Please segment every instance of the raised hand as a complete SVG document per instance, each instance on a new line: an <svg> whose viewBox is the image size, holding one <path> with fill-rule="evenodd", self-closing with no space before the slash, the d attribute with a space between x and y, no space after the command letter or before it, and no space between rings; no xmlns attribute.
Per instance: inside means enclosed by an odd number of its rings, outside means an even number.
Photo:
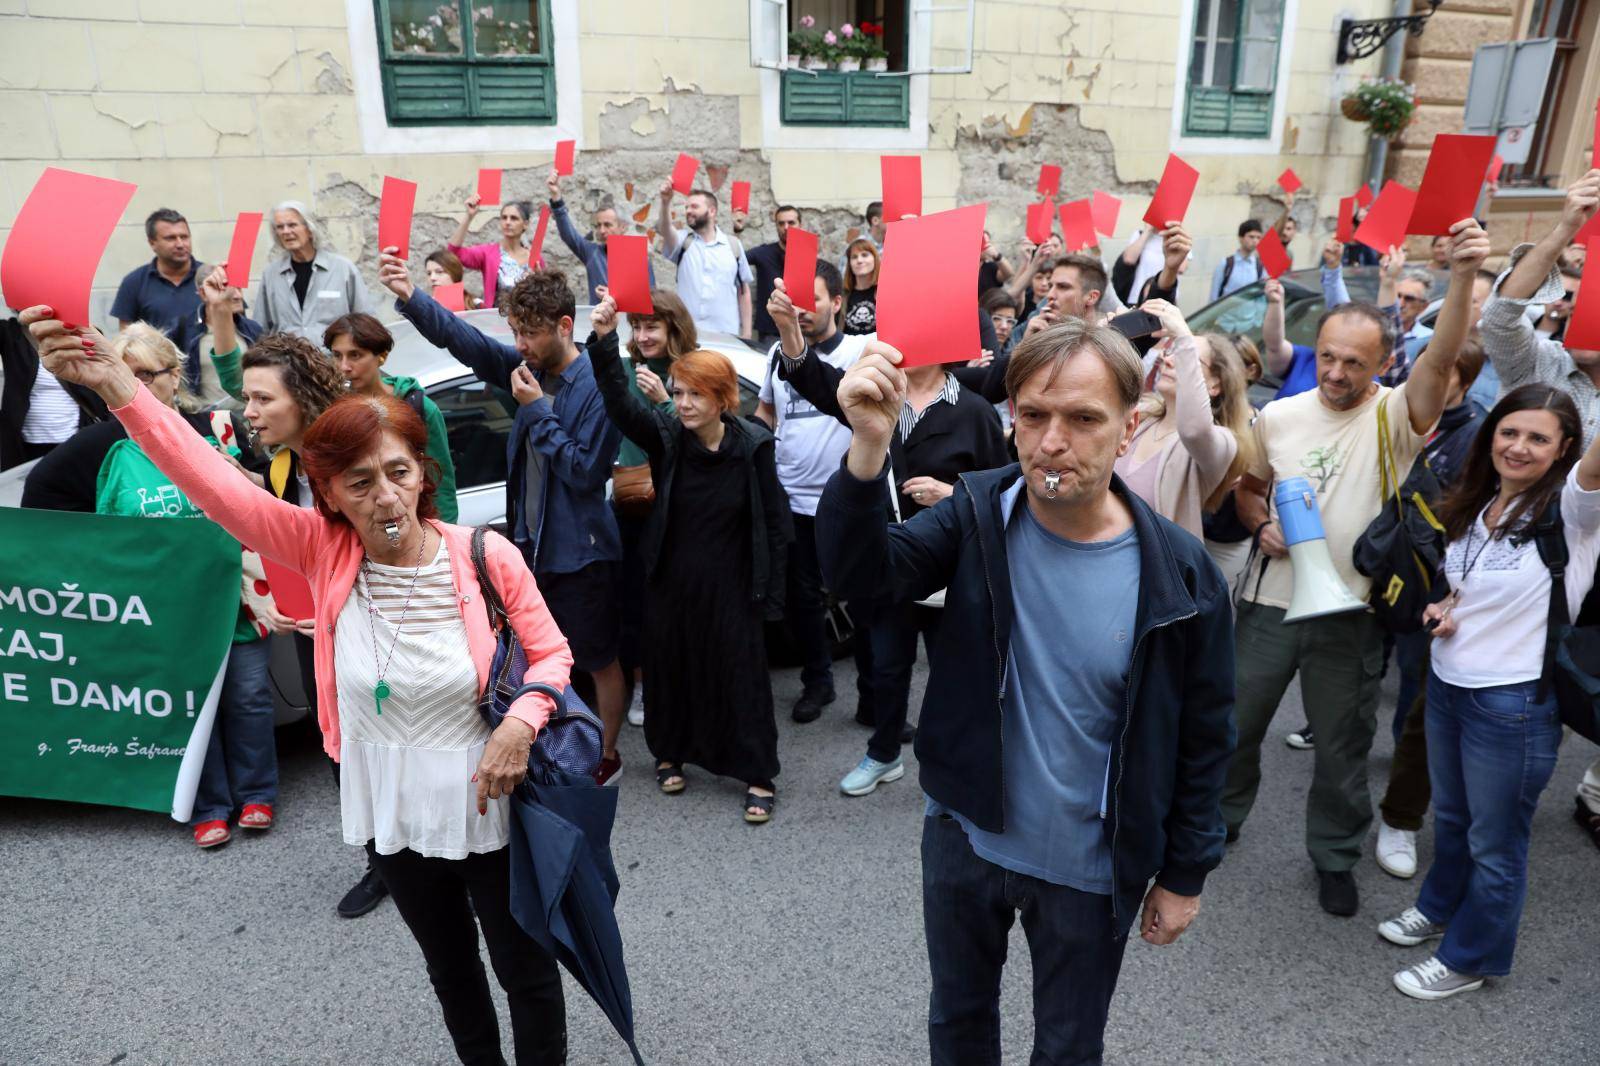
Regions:
<svg viewBox="0 0 1600 1066"><path fill-rule="evenodd" d="M378 276L380 283L403 302L410 302L415 292L415 286L410 277L406 262L395 254L399 248L395 246L390 246L381 250Z"/></svg>
<svg viewBox="0 0 1600 1066"><path fill-rule="evenodd" d="M560 180L556 167L552 165L546 177L546 185L550 202L553 203L563 200L563 195Z"/></svg>
<svg viewBox="0 0 1600 1066"><path fill-rule="evenodd" d="M851 425L855 440L877 451L876 463L881 463L882 455L897 425L904 403L907 387L905 373L898 368L903 359L899 351L875 339L866 345L860 358L845 374L837 390L837 398L844 415Z"/></svg>
<svg viewBox="0 0 1600 1066"><path fill-rule="evenodd" d="M469 220L476 215L481 206L481 197L474 193L466 199L465 203L466 213Z"/></svg>
<svg viewBox="0 0 1600 1066"><path fill-rule="evenodd" d="M110 342L94 327L69 328L55 317L55 312L48 306L40 305L22 310L19 320L37 349L43 367L62 381L78 384L94 390L113 408L124 406L132 400L138 389L137 379L125 363L112 355Z"/></svg>
<svg viewBox="0 0 1600 1066"><path fill-rule="evenodd" d="M591 332L596 337L615 332L618 314L616 301L606 286L596 286L596 295L601 298L591 311Z"/></svg>
<svg viewBox="0 0 1600 1066"><path fill-rule="evenodd" d="M1191 332L1181 311L1169 302L1161 299L1149 299L1140 306L1140 310L1159 318L1161 325L1158 335L1165 337L1183 337L1190 336Z"/></svg>
<svg viewBox="0 0 1600 1066"><path fill-rule="evenodd" d="M1335 238L1330 238L1325 244L1322 251L1322 261L1325 268L1332 270L1341 266L1344 244Z"/></svg>
<svg viewBox="0 0 1600 1066"><path fill-rule="evenodd" d="M1450 248L1450 269L1453 274L1471 277L1476 275L1490 253L1489 237L1474 218L1465 218L1452 225Z"/></svg>

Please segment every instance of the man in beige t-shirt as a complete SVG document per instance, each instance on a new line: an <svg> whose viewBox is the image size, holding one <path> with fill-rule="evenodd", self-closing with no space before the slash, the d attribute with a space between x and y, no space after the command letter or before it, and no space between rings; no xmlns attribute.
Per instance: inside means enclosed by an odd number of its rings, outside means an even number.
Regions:
<svg viewBox="0 0 1600 1066"><path fill-rule="evenodd" d="M1236 624L1236 719L1238 742L1222 800L1230 840L1236 837L1254 802L1260 780L1260 742L1288 685L1298 671L1307 719L1317 739L1313 781L1308 797L1306 845L1319 877L1319 902L1329 914L1354 915L1359 903L1353 875L1372 817L1366 764L1375 730L1377 693L1383 658L1383 633L1370 611L1283 622L1293 587L1293 568L1268 501L1274 479L1305 476L1315 489L1330 552L1340 576L1353 594L1365 600L1370 584L1351 564L1353 545L1381 509L1377 410L1384 406L1397 469L1404 477L1442 412L1456 355L1469 327L1472 281L1489 245L1481 229L1467 219L1455 227L1451 285L1432 340L1405 384L1391 390L1375 381L1390 361L1396 324L1393 310L1353 302L1328 311L1319 325L1316 347L1318 388L1266 405L1255 423L1260 457L1242 479L1236 493L1239 515L1249 529L1258 530L1266 569L1248 572Z"/></svg>

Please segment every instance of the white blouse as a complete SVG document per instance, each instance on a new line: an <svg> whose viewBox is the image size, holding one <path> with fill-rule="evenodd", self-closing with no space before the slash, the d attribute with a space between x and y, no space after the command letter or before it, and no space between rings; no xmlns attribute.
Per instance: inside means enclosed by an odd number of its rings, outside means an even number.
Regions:
<svg viewBox="0 0 1600 1066"><path fill-rule="evenodd" d="M453 582L447 547L440 541L436 556L418 572L407 566L388 566L367 561L340 613L336 629L335 662L341 733L341 802L345 841L360 846L373 839L381 855L409 849L425 856L455 858L498 850L509 843L509 799L490 800L487 815L478 814L473 778L491 730L478 711L479 684ZM387 660L384 678L390 690L379 715L375 693L380 663ZM414 571L417 576L408 611L405 606Z"/></svg>

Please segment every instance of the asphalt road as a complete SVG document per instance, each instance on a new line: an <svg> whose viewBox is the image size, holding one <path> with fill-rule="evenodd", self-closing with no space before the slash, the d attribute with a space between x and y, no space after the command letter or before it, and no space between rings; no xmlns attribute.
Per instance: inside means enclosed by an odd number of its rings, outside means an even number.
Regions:
<svg viewBox="0 0 1600 1066"><path fill-rule="evenodd" d="M154 814L0 798L0 1064L128 1064L450 1063L455 1061L419 954L390 904L355 922L337 919L332 906L360 872L360 852L341 843L334 787L324 759L303 732L284 732L279 823L269 834L199 854L185 830ZM783 767L776 821L759 829L739 821L740 787L691 771L688 791L674 798L657 795L639 730L625 732L622 812L613 845L624 885L620 906L643 1052L651 1064L862 1064L926 1062L926 962L922 944L918 862L921 798L912 775L864 800L841 797L835 783L865 748L847 696L814 725L793 726L785 711L799 691L795 671L777 673ZM1356 919L1332 919L1315 907L1314 878L1302 847L1303 805L1312 757L1287 749L1280 738L1302 721L1294 694L1279 713L1265 752L1265 782L1255 815L1207 887L1199 920L1174 947L1130 943L1107 1035L1107 1062L1127 1064L1386 1063L1578 1064L1600 1062L1600 1016L1592 993L1600 976L1600 855L1570 820L1571 788L1593 748L1569 741L1535 822L1531 885L1514 976L1447 1003L1418 1004L1392 990L1390 974L1423 954L1379 941L1374 924L1412 902L1417 883L1392 880L1368 860L1358 870L1364 910ZM1032 1035L1027 943L1016 929L1003 993L1006 1063L1026 1063ZM629 1060L597 1010L568 983L572 1063L621 1064ZM1386 777L1390 745L1384 728L1370 766L1376 790ZM840 692L853 691L849 663L840 664Z"/></svg>

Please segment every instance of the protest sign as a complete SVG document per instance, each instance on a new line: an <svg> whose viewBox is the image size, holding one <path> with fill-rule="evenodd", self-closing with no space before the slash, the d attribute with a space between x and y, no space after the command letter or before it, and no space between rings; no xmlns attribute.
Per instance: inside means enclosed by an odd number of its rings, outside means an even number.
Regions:
<svg viewBox="0 0 1600 1066"><path fill-rule="evenodd" d="M417 185L413 182L386 175L383 180L378 223L378 245L380 249L394 247L398 249L394 254L403 260L409 258L409 246Z"/></svg>
<svg viewBox="0 0 1600 1066"><path fill-rule="evenodd" d="M248 286L250 268L263 217L263 212L241 212L237 217L226 264L227 282L229 286L243 290Z"/></svg>
<svg viewBox="0 0 1600 1066"><path fill-rule="evenodd" d="M1060 204L1059 213L1064 243L1064 250L1068 253L1074 253L1092 247L1098 243L1093 217L1091 200L1081 199Z"/></svg>
<svg viewBox="0 0 1600 1066"><path fill-rule="evenodd" d="M731 196L731 210L735 212L748 213L750 204L751 182L735 180L732 185Z"/></svg>
<svg viewBox="0 0 1600 1066"><path fill-rule="evenodd" d="M1335 237L1340 243L1348 243L1354 239L1355 226L1354 213L1357 206L1357 199L1354 195L1340 199L1338 216Z"/></svg>
<svg viewBox="0 0 1600 1066"><path fill-rule="evenodd" d="M23 509L4 509L0 553L0 793L170 812L176 820L189 820L239 609L241 566L239 544L209 520L168 520Z"/></svg>
<svg viewBox="0 0 1600 1066"><path fill-rule="evenodd" d="M1354 234L1355 240L1370 247L1381 255L1386 255L1391 247L1403 245L1406 234L1406 229L1414 207L1417 194L1413 189L1389 179Z"/></svg>
<svg viewBox="0 0 1600 1066"><path fill-rule="evenodd" d="M574 172L575 152L575 140L562 140L557 142L554 160L554 166L558 176L565 176L570 175Z"/></svg>
<svg viewBox="0 0 1600 1066"><path fill-rule="evenodd" d="M977 278L987 204L979 204L888 224L878 290L877 319L878 338L902 352L905 367L968 360L981 355Z"/></svg>
<svg viewBox="0 0 1600 1066"><path fill-rule="evenodd" d="M784 280L787 293L795 308L814 313L817 311L814 282L819 250L819 235L794 226L787 230L784 266Z"/></svg>
<svg viewBox="0 0 1600 1066"><path fill-rule="evenodd" d="M447 310L455 312L466 311L464 282L457 282L438 285L434 287L431 294L434 300Z"/></svg>
<svg viewBox="0 0 1600 1066"><path fill-rule="evenodd" d="M1042 164L1037 184L1037 193L1046 200L1053 200L1059 193L1062 170L1061 166L1054 164Z"/></svg>
<svg viewBox="0 0 1600 1066"><path fill-rule="evenodd" d="M48 304L62 322L79 326L89 324L89 297L96 271L112 232L136 189L136 185L47 166L16 216L0 259L0 287L9 306L18 309Z"/></svg>
<svg viewBox="0 0 1600 1066"><path fill-rule="evenodd" d="M1302 183L1298 176L1292 168L1286 168L1278 178L1278 183L1286 193L1293 194L1302 187Z"/></svg>
<svg viewBox="0 0 1600 1066"><path fill-rule="evenodd" d="M1157 230L1164 230L1172 223L1182 223L1198 183L1198 171L1174 154L1170 154L1154 195L1143 219Z"/></svg>
<svg viewBox="0 0 1600 1066"><path fill-rule="evenodd" d="M1290 269L1292 261L1276 229L1268 228L1263 234L1258 246L1259 258L1269 277L1278 278Z"/></svg>
<svg viewBox="0 0 1600 1066"><path fill-rule="evenodd" d="M1050 202L1034 202L1027 206L1025 225L1025 234L1028 241L1036 246L1045 243L1051 235L1054 213Z"/></svg>
<svg viewBox="0 0 1600 1066"><path fill-rule="evenodd" d="M898 221L907 216L919 216L922 212L922 180L920 156L907 156L885 155L880 157L883 221L887 223Z"/></svg>
<svg viewBox="0 0 1600 1066"><path fill-rule="evenodd" d="M650 291L647 238L642 235L611 234L607 236L608 289L620 313L653 314L653 303Z"/></svg>
<svg viewBox="0 0 1600 1066"><path fill-rule="evenodd" d="M693 191L695 176L699 168L699 160L685 153L680 153L676 161L672 172L671 183L674 190L679 194L686 195Z"/></svg>
<svg viewBox="0 0 1600 1066"><path fill-rule="evenodd" d="M1091 197L1091 208L1096 229L1101 235L1114 236L1122 202L1119 198L1100 190L1096 190Z"/></svg>
<svg viewBox="0 0 1600 1066"><path fill-rule="evenodd" d="M1494 153L1497 138L1487 135L1441 134L1435 137L1406 230L1408 234L1423 236L1448 235L1452 224L1473 215Z"/></svg>
<svg viewBox="0 0 1600 1066"><path fill-rule="evenodd" d="M481 205L497 205L501 203L502 172L501 168L480 168L478 172L477 187L477 196Z"/></svg>

